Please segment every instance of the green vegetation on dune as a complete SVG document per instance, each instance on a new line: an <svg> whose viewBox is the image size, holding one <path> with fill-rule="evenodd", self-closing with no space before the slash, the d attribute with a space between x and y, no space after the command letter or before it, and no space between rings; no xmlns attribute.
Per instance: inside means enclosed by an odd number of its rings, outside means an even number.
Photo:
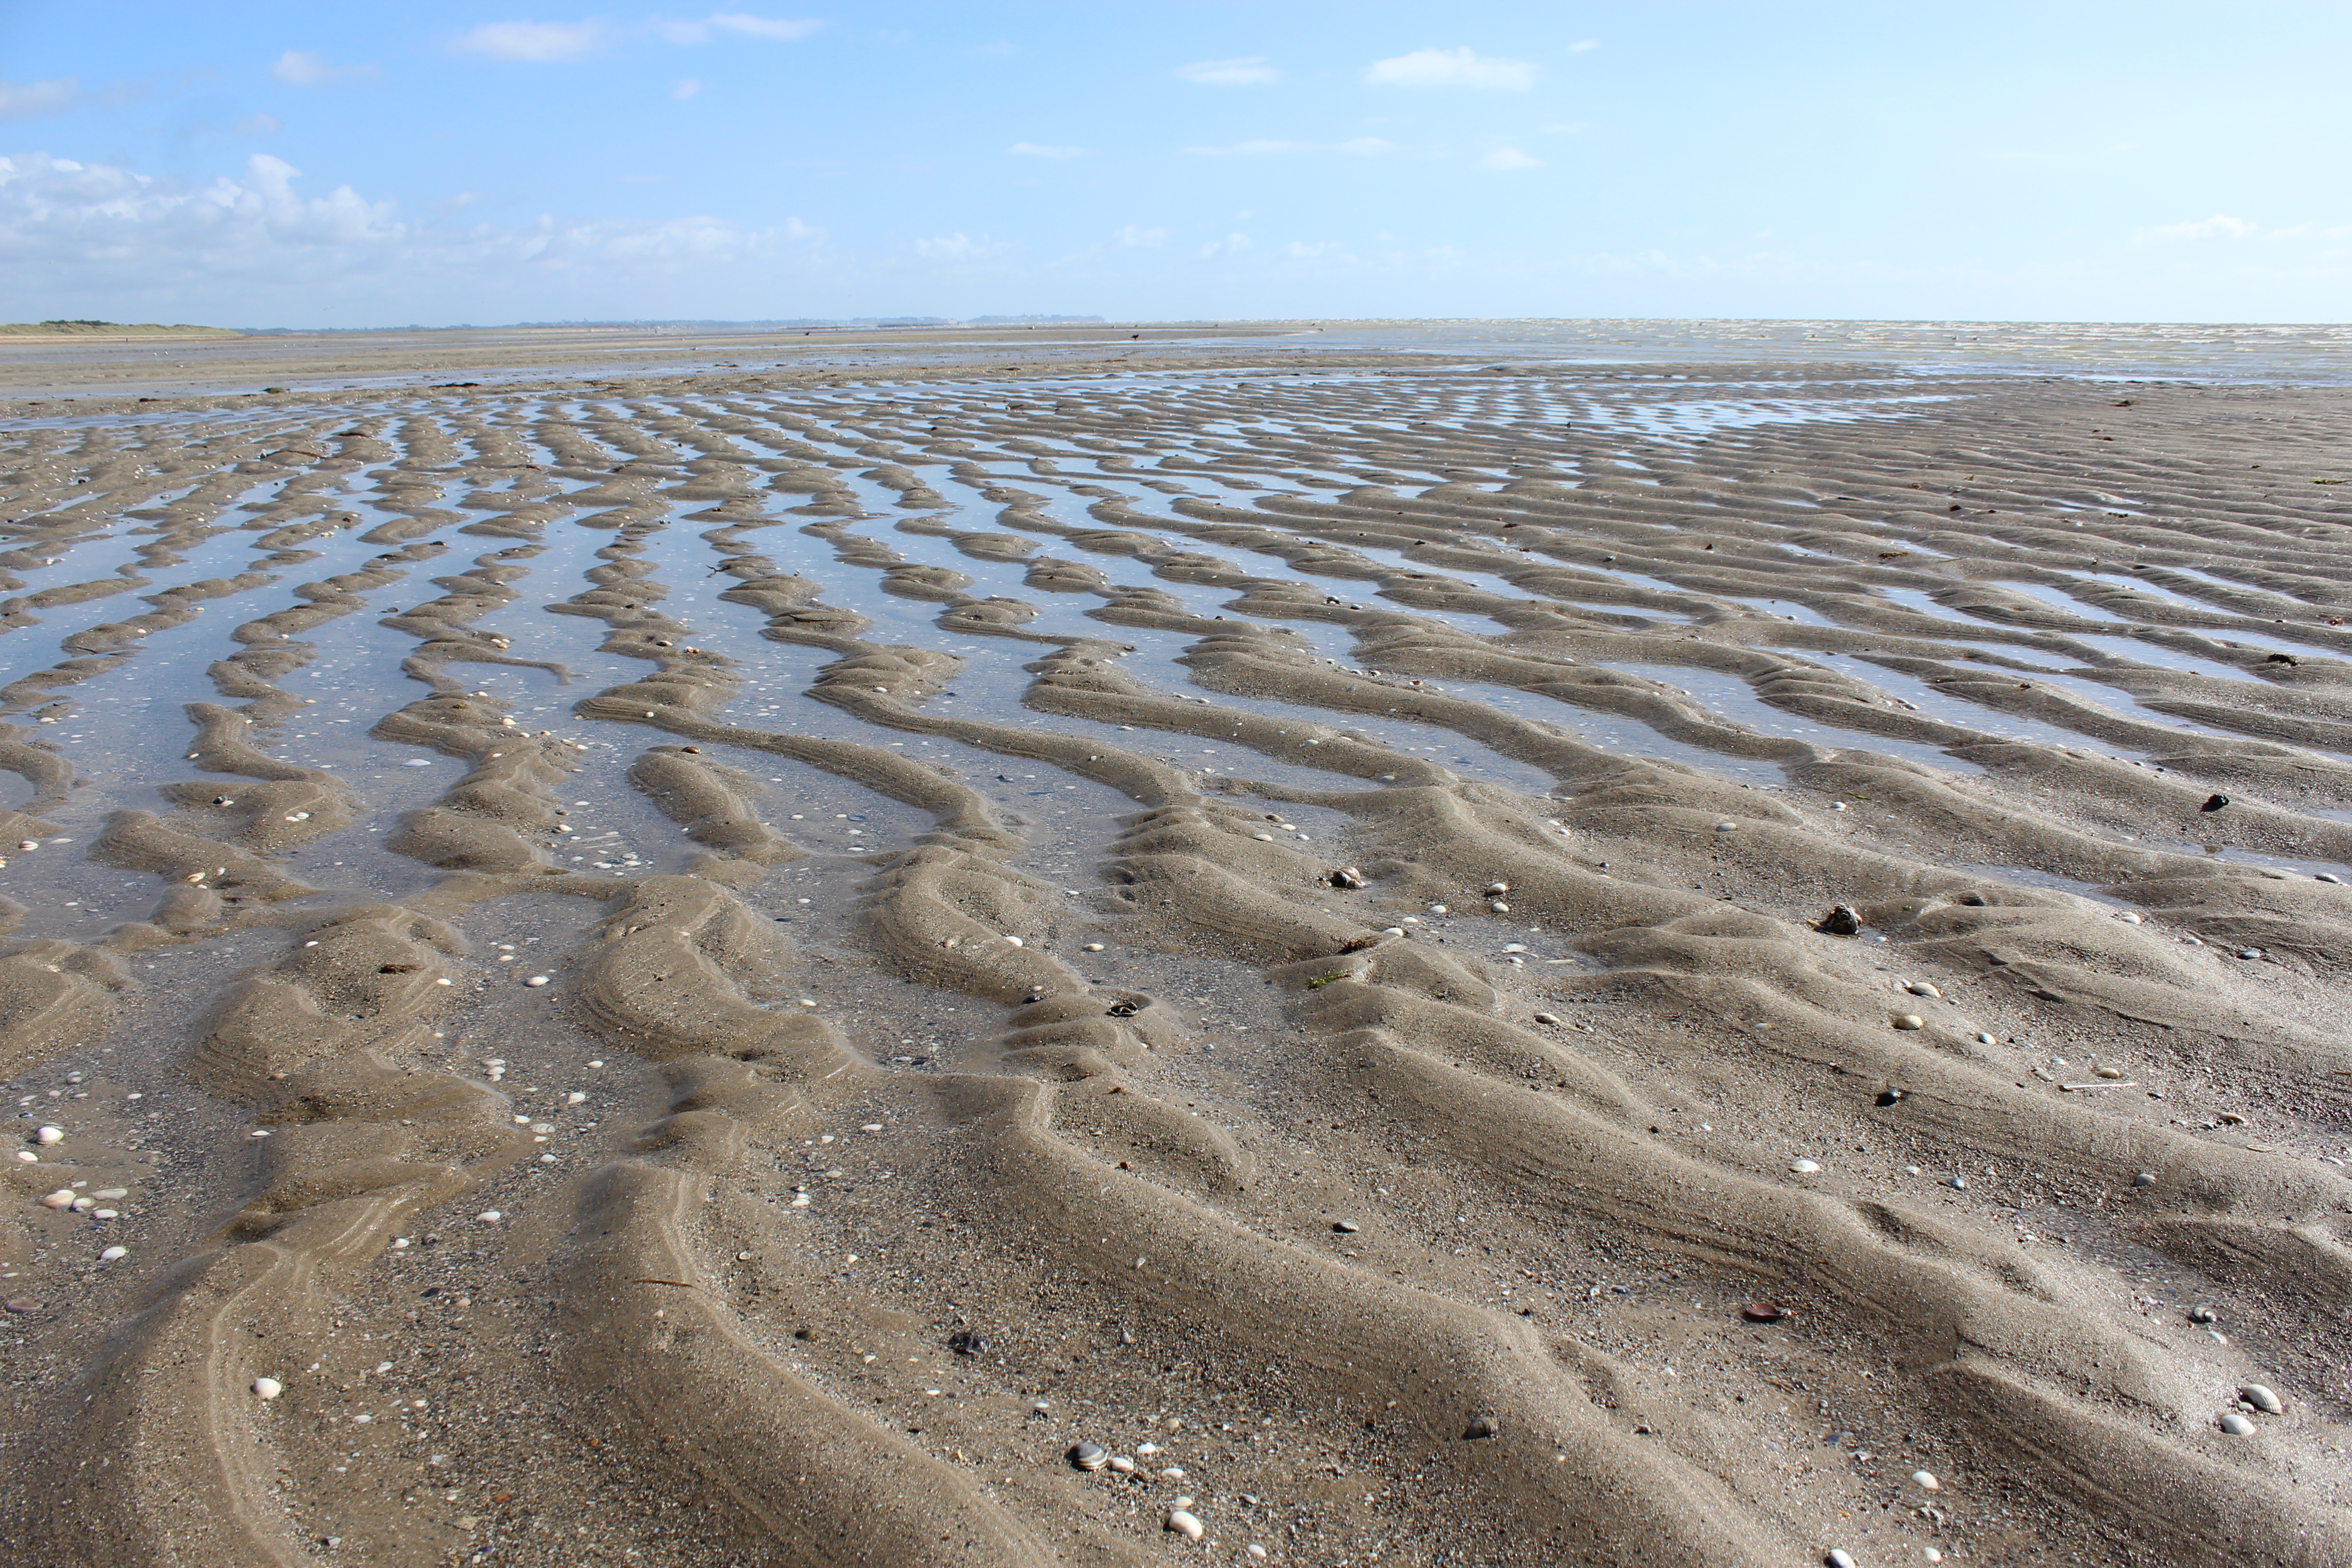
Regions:
<svg viewBox="0 0 2352 1568"><path fill-rule="evenodd" d="M0 323L0 336L161 335L238 336L244 335L233 330L189 324L120 323L93 320L53 320L32 323Z"/></svg>

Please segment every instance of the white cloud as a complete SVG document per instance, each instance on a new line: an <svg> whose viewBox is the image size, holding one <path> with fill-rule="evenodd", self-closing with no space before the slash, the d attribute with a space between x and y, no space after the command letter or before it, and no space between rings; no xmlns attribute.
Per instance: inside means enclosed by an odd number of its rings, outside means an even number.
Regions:
<svg viewBox="0 0 2352 1568"><path fill-rule="evenodd" d="M281 122L274 116L264 112L244 117L235 123L233 130L236 134L260 136L275 135L282 127Z"/></svg>
<svg viewBox="0 0 2352 1568"><path fill-rule="evenodd" d="M1169 237L1169 231L1160 227L1146 227L1129 223L1114 232L1113 239L1118 246L1131 247L1150 247L1163 245Z"/></svg>
<svg viewBox="0 0 2352 1568"><path fill-rule="evenodd" d="M469 190L457 193L449 197L429 205L437 210L452 212L459 211L475 205L484 199L486 194L478 190Z"/></svg>
<svg viewBox="0 0 2352 1568"><path fill-rule="evenodd" d="M2133 237L2136 241L2167 240L2240 239L2255 236L2260 232L2257 226L2233 216L2217 215L2206 219L2141 229Z"/></svg>
<svg viewBox="0 0 2352 1568"><path fill-rule="evenodd" d="M1366 82L1374 85L1420 87L1454 87L1489 90L1526 90L1533 85L1536 71L1532 63L1510 58L1479 56L1465 47L1450 51L1431 47L1375 62L1366 72Z"/></svg>
<svg viewBox="0 0 2352 1568"><path fill-rule="evenodd" d="M338 80L373 79L379 73L373 64L339 67L331 64L317 51L288 49L270 67L271 76L282 83L307 88L323 87Z"/></svg>
<svg viewBox="0 0 2352 1568"><path fill-rule="evenodd" d="M701 91L704 84L697 78L683 78L673 83L670 95L673 99L681 101L692 99Z"/></svg>
<svg viewBox="0 0 2352 1568"><path fill-rule="evenodd" d="M1253 156L1322 153L1336 153L1363 156L1377 155L1396 150L1395 144L1375 137L1361 137L1340 142L1322 143L1301 141L1274 140L1251 140L1222 147L1198 146L1182 149L1186 153L1212 156L1243 155Z"/></svg>
<svg viewBox="0 0 2352 1568"><path fill-rule="evenodd" d="M1174 74L1181 79L1196 84L1214 86L1242 86L1270 85L1280 81L1280 73L1265 57L1244 57L1226 59L1195 61L1177 68Z"/></svg>
<svg viewBox="0 0 2352 1568"><path fill-rule="evenodd" d="M1003 245L982 238L976 240L959 231L951 235L920 239L914 244L917 252L929 259L954 261L974 259L1001 251L1005 248Z"/></svg>
<svg viewBox="0 0 2352 1568"><path fill-rule="evenodd" d="M1021 142L1013 144L1006 150L1007 153L1057 161L1066 161L1083 156L1086 150L1082 148Z"/></svg>
<svg viewBox="0 0 2352 1568"><path fill-rule="evenodd" d="M83 100L78 79L68 77L18 84L0 79L0 119L29 118L65 112Z"/></svg>
<svg viewBox="0 0 2352 1568"><path fill-rule="evenodd" d="M1544 161L1528 154L1513 147L1506 145L1493 149L1480 160L1480 167L1493 171L1506 171L1545 167Z"/></svg>
<svg viewBox="0 0 2352 1568"><path fill-rule="evenodd" d="M612 39L614 30L605 22L593 19L574 23L503 22L483 25L457 37L450 45L456 51L496 59L534 63L562 63L583 59L601 51Z"/></svg>
<svg viewBox="0 0 2352 1568"><path fill-rule="evenodd" d="M252 154L240 174L195 185L37 153L0 158L0 255L8 258L11 292L37 314L70 314L109 300L168 319L212 318L244 324L272 324L294 297L318 300L347 292L364 301L380 301L390 289L438 285L460 300L504 291L540 300L552 281L616 287L660 274L785 258L823 235L796 220L758 230L702 216L654 223L541 219L521 227L448 226L404 221L390 201L368 201L346 184L318 197L298 192L299 170L268 153ZM467 205L472 192L445 205Z"/></svg>
<svg viewBox="0 0 2352 1568"><path fill-rule="evenodd" d="M769 18L740 12L716 13L708 19L711 27L744 36L782 42L797 41L819 30L824 25L818 19L789 19Z"/></svg>
<svg viewBox="0 0 2352 1568"><path fill-rule="evenodd" d="M1253 242L1247 234L1235 232L1228 234L1223 240L1211 243L1200 248L1195 254L1200 259L1210 259L1222 256L1235 257L1253 249Z"/></svg>

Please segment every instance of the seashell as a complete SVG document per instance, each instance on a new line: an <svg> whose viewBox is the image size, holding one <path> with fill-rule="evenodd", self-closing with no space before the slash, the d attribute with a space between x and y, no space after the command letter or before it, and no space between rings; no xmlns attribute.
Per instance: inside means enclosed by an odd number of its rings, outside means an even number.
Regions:
<svg viewBox="0 0 2352 1568"><path fill-rule="evenodd" d="M1893 1026L1898 1030L1917 1030L1926 1028L1926 1021L1918 1015L1901 1015L1893 1019Z"/></svg>
<svg viewBox="0 0 2352 1568"><path fill-rule="evenodd" d="M1533 1016L1533 1021L1538 1025L1559 1026L1565 1022L1559 1016L1548 1012L1538 1012Z"/></svg>
<svg viewBox="0 0 2352 1568"><path fill-rule="evenodd" d="M37 1130L36 1136L36 1142L42 1145L52 1145L61 1142L66 1135L62 1129L52 1125L45 1125Z"/></svg>
<svg viewBox="0 0 2352 1568"><path fill-rule="evenodd" d="M1115 1474L1129 1475L1135 1472L1137 1466L1134 1460L1124 1456L1113 1456L1107 1462L1107 1468Z"/></svg>
<svg viewBox="0 0 2352 1568"><path fill-rule="evenodd" d="M1808 1159L1801 1159L1791 1163L1789 1169L1794 1173L1805 1174L1819 1173L1823 1168L1820 1163Z"/></svg>
<svg viewBox="0 0 2352 1568"><path fill-rule="evenodd" d="M1098 942L1084 944L1084 951L1091 952L1099 952L1105 951L1105 944Z"/></svg>
<svg viewBox="0 0 2352 1568"><path fill-rule="evenodd" d="M1510 906L1506 902L1496 900L1490 902L1488 907L1493 913L1510 913Z"/></svg>
<svg viewBox="0 0 2352 1568"><path fill-rule="evenodd" d="M121 1246L113 1246L101 1250L98 1256L100 1262L110 1262L121 1259L128 1255L128 1248Z"/></svg>
<svg viewBox="0 0 2352 1568"><path fill-rule="evenodd" d="M1904 988L1909 994L1930 998L1940 999L1941 992L1931 984L1924 982L1908 983Z"/></svg>
<svg viewBox="0 0 2352 1568"><path fill-rule="evenodd" d="M524 983L527 988L543 988L551 984L551 977L542 974L530 976Z"/></svg>
<svg viewBox="0 0 2352 1568"><path fill-rule="evenodd" d="M2284 1413L2284 1405L2279 1395L2267 1386L2257 1384L2242 1386L2239 1391L2240 1396L2258 1410L2267 1414L2276 1415Z"/></svg>
<svg viewBox="0 0 2352 1568"><path fill-rule="evenodd" d="M1484 897L1497 897L1507 894L1510 891L1510 886L1507 882L1497 880L1488 884L1482 891Z"/></svg>
<svg viewBox="0 0 2352 1568"><path fill-rule="evenodd" d="M1081 1441L1068 1450L1067 1458L1074 1468L1083 1471L1092 1472L1100 1470L1109 1462L1110 1457L1107 1449L1090 1441Z"/></svg>
<svg viewBox="0 0 2352 1568"><path fill-rule="evenodd" d="M44 1206L56 1210L69 1208L76 1200L77 1195L70 1188L58 1190L43 1195L38 1201Z"/></svg>
<svg viewBox="0 0 2352 1568"><path fill-rule="evenodd" d="M279 1396L284 1389L278 1380L266 1376L254 1378L250 1389L259 1398L265 1401L273 1400Z"/></svg>
<svg viewBox="0 0 2352 1568"><path fill-rule="evenodd" d="M2219 1422L2220 1429L2226 1434L2243 1436L2254 1434L2256 1427L2249 1419L2234 1411L2221 1415Z"/></svg>
<svg viewBox="0 0 2352 1568"><path fill-rule="evenodd" d="M1188 1541L1200 1541L1204 1533L1204 1527L1202 1521L1189 1510L1175 1508L1167 1514L1165 1527L1168 1531L1183 1535Z"/></svg>
<svg viewBox="0 0 2352 1568"><path fill-rule="evenodd" d="M1741 1316L1748 1321L1759 1322L1769 1322L1781 1321L1790 1315L1787 1310L1775 1303L1768 1302L1750 1302L1741 1309Z"/></svg>
<svg viewBox="0 0 2352 1568"><path fill-rule="evenodd" d="M1499 1434L1499 1426L1493 1416L1483 1414L1477 1414L1471 1416L1466 1424L1464 1435L1465 1440L1477 1440L1496 1437Z"/></svg>
<svg viewBox="0 0 2352 1568"><path fill-rule="evenodd" d="M1911 1478L1912 1481L1926 1490L1934 1491L1940 1489L1940 1481L1933 1474L1923 1469L1913 1472Z"/></svg>

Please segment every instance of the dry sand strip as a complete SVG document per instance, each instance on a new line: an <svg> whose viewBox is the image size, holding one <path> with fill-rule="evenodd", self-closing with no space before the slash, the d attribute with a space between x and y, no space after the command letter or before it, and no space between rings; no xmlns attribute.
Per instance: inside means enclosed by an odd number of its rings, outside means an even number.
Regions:
<svg viewBox="0 0 2352 1568"><path fill-rule="evenodd" d="M17 1117L0 1208L0 1332L13 1405L0 1508L28 1561L64 1565L1132 1563L1183 1553L1295 1563L2350 1563L2352 636L2352 395L2330 389L2113 385L1790 362L1655 367L1388 357L1076 333L1034 350L920 343L865 376L838 363L585 382L542 344L471 344L475 385L226 398L179 388L134 403L119 365L0 430L0 1063Z"/></svg>

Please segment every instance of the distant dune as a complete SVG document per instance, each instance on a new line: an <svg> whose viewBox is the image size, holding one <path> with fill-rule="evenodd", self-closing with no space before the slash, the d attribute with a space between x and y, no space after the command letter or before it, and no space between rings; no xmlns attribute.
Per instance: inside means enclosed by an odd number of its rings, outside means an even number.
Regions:
<svg viewBox="0 0 2352 1568"><path fill-rule="evenodd" d="M55 320L31 323L0 323L0 336L118 336L190 335L214 337L236 337L245 335L233 330L189 324L118 323L89 320Z"/></svg>

